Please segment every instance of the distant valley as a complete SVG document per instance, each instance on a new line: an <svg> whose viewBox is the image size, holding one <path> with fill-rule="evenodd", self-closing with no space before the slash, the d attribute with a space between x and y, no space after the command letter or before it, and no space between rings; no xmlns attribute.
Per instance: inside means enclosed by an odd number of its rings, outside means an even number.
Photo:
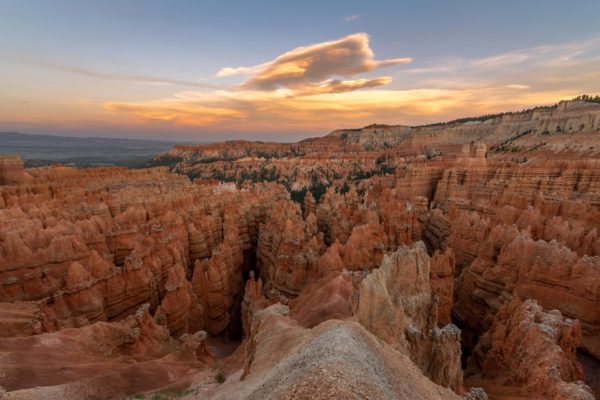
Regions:
<svg viewBox="0 0 600 400"><path fill-rule="evenodd" d="M26 134L14 132L0 132L0 153L20 155L24 159L27 166L41 166L55 163L72 164L79 166L90 166L115 165L133 167L143 166L157 154L169 151L175 143L166 141L145 140L114 138L89 137L83 138L78 137Z"/></svg>

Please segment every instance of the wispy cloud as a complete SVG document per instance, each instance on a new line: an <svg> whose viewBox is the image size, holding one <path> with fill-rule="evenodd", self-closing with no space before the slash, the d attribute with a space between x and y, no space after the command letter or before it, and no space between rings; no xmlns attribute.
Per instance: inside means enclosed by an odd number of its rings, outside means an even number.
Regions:
<svg viewBox="0 0 600 400"><path fill-rule="evenodd" d="M476 85L503 85L513 88L517 85L526 86L535 90L577 89L584 90L596 90L599 83L597 79L600 73L600 37L594 37L583 41L551 44L512 51L478 59L465 59L455 58L447 60L440 60L427 66L403 70L403 74L393 75L398 84L408 87L437 84L442 79L454 88Z"/></svg>
<svg viewBox="0 0 600 400"><path fill-rule="evenodd" d="M350 15L352 16L347 16L343 18L344 22L348 23L353 22L359 19L361 17L358 15Z"/></svg>
<svg viewBox="0 0 600 400"><path fill-rule="evenodd" d="M162 77L128 74L115 73L99 71L94 70L71 65L66 65L31 59L25 59L21 58L18 61L33 65L58 71L92 78L141 84L160 85L170 85L183 86L195 88L214 89L224 88L220 85L194 81L182 80Z"/></svg>
<svg viewBox="0 0 600 400"><path fill-rule="evenodd" d="M526 90L532 88L528 85L518 84L509 84L505 86L510 89L521 90Z"/></svg>
<svg viewBox="0 0 600 400"><path fill-rule="evenodd" d="M225 77L239 75L247 75L252 74L256 72L256 67L238 67L234 68L230 67L226 67L221 69L217 72L216 76L221 77Z"/></svg>

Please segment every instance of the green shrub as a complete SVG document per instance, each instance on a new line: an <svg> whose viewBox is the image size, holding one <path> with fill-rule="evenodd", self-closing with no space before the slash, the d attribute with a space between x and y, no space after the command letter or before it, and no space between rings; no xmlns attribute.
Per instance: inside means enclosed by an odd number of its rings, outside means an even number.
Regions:
<svg viewBox="0 0 600 400"><path fill-rule="evenodd" d="M215 381L220 384L224 383L226 379L225 374L221 371L219 371L215 377Z"/></svg>

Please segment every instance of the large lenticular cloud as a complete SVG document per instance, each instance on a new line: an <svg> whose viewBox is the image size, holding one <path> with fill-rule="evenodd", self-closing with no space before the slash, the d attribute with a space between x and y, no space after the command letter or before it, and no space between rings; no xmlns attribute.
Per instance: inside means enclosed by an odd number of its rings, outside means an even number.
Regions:
<svg viewBox="0 0 600 400"><path fill-rule="evenodd" d="M357 33L340 39L298 48L285 53L274 60L254 67L223 68L218 75L223 76L245 73L253 74L249 79L242 83L241 88L248 90L274 90L282 88L301 90L314 86L325 86L324 82L334 77L350 77L382 67L409 63L411 58L402 58L387 60L375 60L373 52L369 46L369 36L364 33ZM389 82L389 79L371 81L369 87L376 83L383 84ZM362 85L356 85L358 89Z"/></svg>

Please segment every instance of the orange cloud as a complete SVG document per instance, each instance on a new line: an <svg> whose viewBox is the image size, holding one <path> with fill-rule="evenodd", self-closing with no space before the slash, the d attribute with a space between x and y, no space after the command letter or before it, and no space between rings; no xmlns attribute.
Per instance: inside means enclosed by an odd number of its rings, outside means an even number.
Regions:
<svg viewBox="0 0 600 400"><path fill-rule="evenodd" d="M143 120L163 121L182 126L209 127L216 130L257 131L320 131L343 126L359 126L374 122L419 124L463 116L518 109L551 102L576 95L574 91L538 92L522 93L516 98L513 89L501 86L463 90L437 89L350 91L335 93L315 93L308 95L292 95L292 91L282 90L269 92L257 91L206 93L186 92L178 94L171 98L141 103L110 103L106 105L107 109L125 111Z"/></svg>
<svg viewBox="0 0 600 400"><path fill-rule="evenodd" d="M383 67L404 64L411 62L411 58L400 58L388 60L375 60L373 51L369 48L369 36L364 33L357 33L340 39L298 48L285 53L274 60L263 64L251 67L224 68L219 71L217 75L222 76L229 76L239 74L253 74L250 78L241 84L241 88L247 90L275 90L279 88L286 88L303 90L307 87L320 86L327 80L336 77L350 77Z"/></svg>
<svg viewBox="0 0 600 400"><path fill-rule="evenodd" d="M233 107L230 108L219 106L218 101L208 105L202 105L197 102L187 100L183 97L138 103L130 103L108 102L103 105L105 109L113 111L122 111L138 117L143 120L170 121L175 121L181 124L204 126L225 121L229 119L238 119L247 117L246 113L242 110L237 110Z"/></svg>
<svg viewBox="0 0 600 400"><path fill-rule="evenodd" d="M329 80L322 82L318 85L310 86L303 90L297 91L294 95L301 96L331 93L342 93L367 88L372 88L388 84L392 81L392 77L387 76L372 79L342 80Z"/></svg>

